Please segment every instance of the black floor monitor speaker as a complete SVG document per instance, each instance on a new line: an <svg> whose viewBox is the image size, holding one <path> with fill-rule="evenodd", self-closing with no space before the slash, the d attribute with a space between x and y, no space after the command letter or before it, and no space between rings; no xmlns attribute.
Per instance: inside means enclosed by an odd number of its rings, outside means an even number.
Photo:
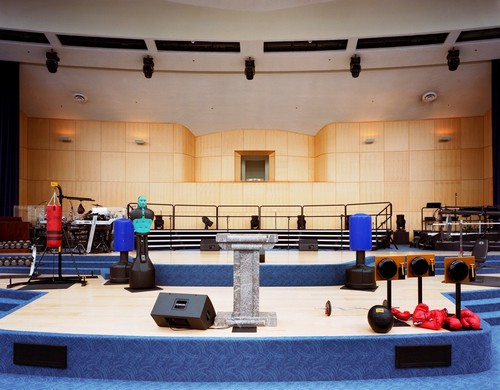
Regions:
<svg viewBox="0 0 500 390"><path fill-rule="evenodd" d="M217 240L213 239L202 238L200 242L200 250L203 251L218 251L220 250L220 246L219 245L216 241Z"/></svg>
<svg viewBox="0 0 500 390"><path fill-rule="evenodd" d="M151 315L158 326L163 327L199 329L205 330L213 325L216 313L212 304L208 296L204 295L193 294L159 293L158 297L152 310Z"/></svg>
<svg viewBox="0 0 500 390"><path fill-rule="evenodd" d="M317 239L306 239L303 238L299 239L299 251L317 251L318 249L318 243Z"/></svg>

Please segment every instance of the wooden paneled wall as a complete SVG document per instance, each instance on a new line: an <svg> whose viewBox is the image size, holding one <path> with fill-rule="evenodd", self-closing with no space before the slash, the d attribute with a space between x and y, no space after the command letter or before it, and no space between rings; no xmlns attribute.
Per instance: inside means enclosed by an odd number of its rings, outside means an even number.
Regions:
<svg viewBox="0 0 500 390"><path fill-rule="evenodd" d="M280 205L333 204L386 201L393 204L394 214L405 214L407 230L420 229L420 210L428 202L440 202L446 205L475 205L492 204L491 131L491 112L482 117L359 123L333 123L325 126L312 136L280 130L243 129L213 133L196 137L185 126L174 124L86 121L21 117L21 163L20 182L21 204L34 205L49 199L52 192L50 181L58 181L66 195L88 197L107 207L122 207L144 194L151 203L220 205ZM235 151L273 151L274 182L238 182L238 157ZM285 228L290 221L286 218L273 218L274 209L270 209L262 227ZM326 224L319 220L308 221L308 228L321 228ZM296 215L295 207L279 210L279 214ZM60 142L61 135L70 136L71 142ZM442 135L452 136L449 142L439 141ZM144 145L135 144L134 139L144 139ZM203 228L197 217L194 227ZM372 138L374 143L365 143L366 138ZM165 210L155 209L157 213L165 214ZM245 219L241 227L248 225Z"/></svg>

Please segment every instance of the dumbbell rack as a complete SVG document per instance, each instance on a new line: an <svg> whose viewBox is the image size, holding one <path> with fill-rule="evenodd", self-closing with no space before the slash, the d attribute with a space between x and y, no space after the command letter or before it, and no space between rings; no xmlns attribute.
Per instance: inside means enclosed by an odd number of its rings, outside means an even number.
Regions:
<svg viewBox="0 0 500 390"><path fill-rule="evenodd" d="M35 269L36 255L36 246L32 245L30 241L8 241L4 242L0 242L0 279L9 279L9 288L12 284L12 279L32 276ZM12 270L13 268L17 271L14 273L3 272L3 270ZM24 270L28 270L25 274ZM19 270L23 272L17 272Z"/></svg>

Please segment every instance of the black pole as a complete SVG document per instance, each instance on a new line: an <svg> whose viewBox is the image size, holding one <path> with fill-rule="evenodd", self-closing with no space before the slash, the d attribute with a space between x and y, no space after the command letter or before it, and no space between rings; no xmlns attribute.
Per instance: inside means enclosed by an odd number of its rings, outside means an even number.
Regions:
<svg viewBox="0 0 500 390"><path fill-rule="evenodd" d="M456 313L455 314L457 319L461 320L461 283L456 283L456 293L455 291L456 299L456 310L455 308Z"/></svg>
<svg viewBox="0 0 500 390"><path fill-rule="evenodd" d="M422 284L422 277L420 276L418 276L418 304L422 303L423 299Z"/></svg>

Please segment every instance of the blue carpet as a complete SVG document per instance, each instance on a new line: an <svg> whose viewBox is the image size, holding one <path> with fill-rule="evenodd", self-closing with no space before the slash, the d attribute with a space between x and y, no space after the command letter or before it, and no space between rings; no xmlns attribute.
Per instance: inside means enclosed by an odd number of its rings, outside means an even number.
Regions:
<svg viewBox="0 0 500 390"><path fill-rule="evenodd" d="M205 390L216 389L220 390L233 389L241 390L268 389L312 389L316 390L329 389L362 390L385 390L389 388L405 387L415 389L426 389L438 386L455 390L467 390L474 388L485 390L495 390L500 388L500 327L492 327L492 368L487 371L475 374L433 377L421 377L373 380L357 380L326 382L223 382L211 383L189 382L147 382L112 380L77 379L73 378L0 374L0 388L17 390L22 389L30 390L35 389L39 390L94 389L138 389Z"/></svg>
<svg viewBox="0 0 500 390"><path fill-rule="evenodd" d="M46 292L32 291L21 291L4 289L0 289L0 318L2 318L44 295Z"/></svg>

